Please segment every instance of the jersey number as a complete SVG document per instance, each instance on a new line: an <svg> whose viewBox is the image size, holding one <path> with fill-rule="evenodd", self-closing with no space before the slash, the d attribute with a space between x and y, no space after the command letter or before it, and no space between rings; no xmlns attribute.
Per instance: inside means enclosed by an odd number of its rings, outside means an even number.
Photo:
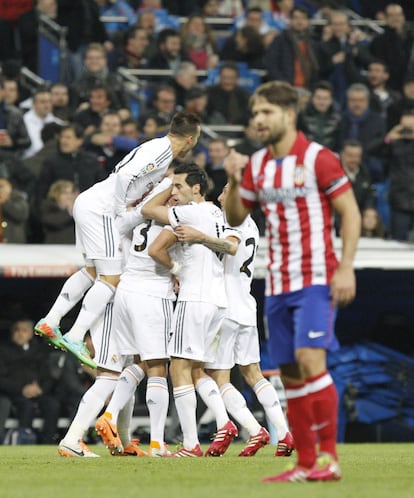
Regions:
<svg viewBox="0 0 414 498"><path fill-rule="evenodd" d="M146 249L148 240L147 241L148 233L149 229L152 223L152 221L151 221L145 225L140 231L140 233L143 238L143 242L140 244L134 245L134 250L137 252L141 252L145 250Z"/></svg>
<svg viewBox="0 0 414 498"><path fill-rule="evenodd" d="M247 239L245 243L246 247L251 246L252 246L252 253L250 257L245 260L240 268L240 272L245 273L250 278L252 275L251 269L248 267L253 261L257 247L255 243L255 239L252 237Z"/></svg>

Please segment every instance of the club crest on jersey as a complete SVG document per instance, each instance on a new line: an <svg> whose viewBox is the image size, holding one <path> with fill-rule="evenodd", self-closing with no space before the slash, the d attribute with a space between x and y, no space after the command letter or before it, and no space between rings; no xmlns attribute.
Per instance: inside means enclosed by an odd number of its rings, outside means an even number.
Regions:
<svg viewBox="0 0 414 498"><path fill-rule="evenodd" d="M296 187L300 187L304 186L306 174L304 165L296 165L294 173L294 186Z"/></svg>
<svg viewBox="0 0 414 498"><path fill-rule="evenodd" d="M145 166L144 170L147 174L148 173L152 171L156 168L156 164L154 163L150 163L146 166Z"/></svg>

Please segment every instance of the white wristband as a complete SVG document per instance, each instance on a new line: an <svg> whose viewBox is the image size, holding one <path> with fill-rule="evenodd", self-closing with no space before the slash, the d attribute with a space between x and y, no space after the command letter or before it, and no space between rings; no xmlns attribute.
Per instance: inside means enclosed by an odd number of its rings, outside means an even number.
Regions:
<svg viewBox="0 0 414 498"><path fill-rule="evenodd" d="M173 261L173 265L171 269L170 270L170 274L171 272L174 276L178 276L181 269L181 264L175 261Z"/></svg>

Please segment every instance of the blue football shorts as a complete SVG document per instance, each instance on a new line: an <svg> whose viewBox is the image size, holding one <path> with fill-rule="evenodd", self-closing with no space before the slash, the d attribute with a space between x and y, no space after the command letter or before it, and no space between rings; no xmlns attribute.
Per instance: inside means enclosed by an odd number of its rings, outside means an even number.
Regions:
<svg viewBox="0 0 414 498"><path fill-rule="evenodd" d="M334 326L337 310L332 305L330 295L330 287L326 285L314 285L295 291L273 296L265 297L265 311L269 332L269 352L273 361L279 366L286 364L296 363L295 350L302 348L321 348L326 350L333 351L339 348L339 344L334 332Z"/></svg>

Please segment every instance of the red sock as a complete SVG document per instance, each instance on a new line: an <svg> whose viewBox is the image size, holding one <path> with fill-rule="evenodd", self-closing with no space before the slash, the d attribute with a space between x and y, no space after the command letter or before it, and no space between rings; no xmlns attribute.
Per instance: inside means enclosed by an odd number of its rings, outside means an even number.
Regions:
<svg viewBox="0 0 414 498"><path fill-rule="evenodd" d="M328 371L326 371L316 376L306 379L309 395L310 403L313 415L314 423L314 430L318 437L319 441L319 452L328 453L337 458L336 449L337 428L338 416L338 397L335 385Z"/></svg>
<svg viewBox="0 0 414 498"><path fill-rule="evenodd" d="M303 467L311 468L315 462L316 458L316 439L315 434L311 429L314 422L307 389L307 386L305 384L298 386L286 386L287 408L287 416L289 424L295 443L295 447L298 454L298 459L297 464Z"/></svg>

